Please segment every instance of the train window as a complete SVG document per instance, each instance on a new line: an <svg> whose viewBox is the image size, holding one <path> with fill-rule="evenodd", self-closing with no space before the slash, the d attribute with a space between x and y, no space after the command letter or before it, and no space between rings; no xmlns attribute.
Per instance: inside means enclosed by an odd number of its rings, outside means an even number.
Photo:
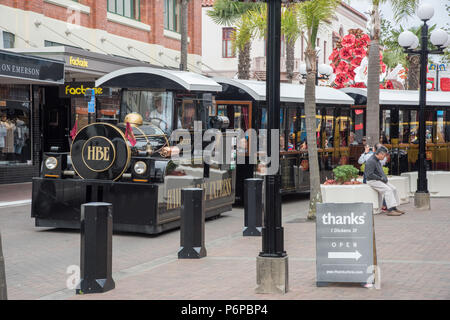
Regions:
<svg viewBox="0 0 450 320"><path fill-rule="evenodd" d="M399 110L399 141L402 143L408 143L413 140L410 140L410 112L406 110Z"/></svg>
<svg viewBox="0 0 450 320"><path fill-rule="evenodd" d="M334 109L326 109L326 113L325 114L322 118L323 124L324 126L322 140L322 147L325 148L332 148L334 145L334 139L333 135L334 129Z"/></svg>
<svg viewBox="0 0 450 320"><path fill-rule="evenodd" d="M382 113L382 123L380 135L380 143L385 144L389 144L391 139L390 140L391 122L391 110L383 110Z"/></svg>
<svg viewBox="0 0 450 320"><path fill-rule="evenodd" d="M166 134L170 134L172 130L173 106L173 92L147 91L136 91L130 90L128 91L124 91L122 100L123 106L123 111L121 115L121 121L129 112L138 112L143 118L144 122L151 123L163 130Z"/></svg>
<svg viewBox="0 0 450 320"><path fill-rule="evenodd" d="M340 110L341 113L338 119L340 120L338 122L339 128L338 127L339 132L339 146L342 147L347 147L349 143L349 135L350 119L348 111Z"/></svg>
<svg viewBox="0 0 450 320"><path fill-rule="evenodd" d="M181 104L181 107L178 108L178 128L188 129L189 130L193 130L194 128L194 122L196 119L196 112L195 101L193 100L184 99Z"/></svg>
<svg viewBox="0 0 450 320"><path fill-rule="evenodd" d="M363 109L352 109L351 114L350 135L350 139L349 143L353 145L363 144L363 137L365 134L365 129L364 125L365 121L365 110Z"/></svg>
<svg viewBox="0 0 450 320"><path fill-rule="evenodd" d="M433 118L434 112L430 110L427 110L425 113L426 127L426 141L427 143L431 143L436 141L435 135L436 131L435 127L436 121L432 121L434 120ZM433 138L434 136L434 140Z"/></svg>
<svg viewBox="0 0 450 320"><path fill-rule="evenodd" d="M249 105L218 105L218 111L217 115L224 116L228 117L230 122L229 129L241 129L245 132L249 127Z"/></svg>
<svg viewBox="0 0 450 320"><path fill-rule="evenodd" d="M445 111L443 110L437 110L436 113L437 117L436 122L436 143L443 143L447 142L445 139Z"/></svg>
<svg viewBox="0 0 450 320"><path fill-rule="evenodd" d="M412 110L410 113L410 119L409 117L410 127L410 133L409 142L415 144L419 142L418 137L418 126L419 124L418 113L416 110Z"/></svg>

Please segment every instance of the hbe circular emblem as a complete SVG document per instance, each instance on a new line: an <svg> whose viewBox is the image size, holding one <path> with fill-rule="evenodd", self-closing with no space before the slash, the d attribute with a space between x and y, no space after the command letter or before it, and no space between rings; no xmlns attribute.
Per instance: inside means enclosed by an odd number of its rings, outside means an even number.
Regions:
<svg viewBox="0 0 450 320"><path fill-rule="evenodd" d="M113 144L110 140L105 137L95 136L88 139L85 143L82 149L82 157L83 161L88 168L93 171L98 172L102 172L107 170L111 167L115 160L116 154L115 148Z"/></svg>
<svg viewBox="0 0 450 320"><path fill-rule="evenodd" d="M124 135L120 129L108 123L94 123L84 127L78 132L73 141L70 152L73 168L79 177L86 179L98 179L115 181L121 177L128 167L131 159L131 151Z"/></svg>

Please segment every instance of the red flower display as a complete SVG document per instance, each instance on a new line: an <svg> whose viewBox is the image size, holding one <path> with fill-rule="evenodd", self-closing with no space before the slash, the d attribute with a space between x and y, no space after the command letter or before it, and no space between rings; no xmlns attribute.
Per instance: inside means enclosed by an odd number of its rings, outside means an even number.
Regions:
<svg viewBox="0 0 450 320"><path fill-rule="evenodd" d="M385 85L385 89L394 89L393 83L389 80L387 81L386 81Z"/></svg>
<svg viewBox="0 0 450 320"><path fill-rule="evenodd" d="M366 53L364 49L362 48L355 48L353 52L354 56L361 58L361 59L366 56Z"/></svg>
<svg viewBox="0 0 450 320"><path fill-rule="evenodd" d="M348 60L353 57L353 53L351 48L345 47L339 51L339 55L341 59Z"/></svg>
<svg viewBox="0 0 450 320"><path fill-rule="evenodd" d="M349 66L346 61L342 60L338 65L336 70L337 70L338 73L347 73L349 69Z"/></svg>
<svg viewBox="0 0 450 320"><path fill-rule="evenodd" d="M353 47L355 45L356 39L355 35L351 34L347 34L349 35L344 36L341 41L342 46L347 47Z"/></svg>
<svg viewBox="0 0 450 320"><path fill-rule="evenodd" d="M329 58L333 71L336 76L333 84L331 85L337 88L349 87L364 88L367 86L362 82L355 83L355 68L360 67L363 59L367 56L370 42L370 37L360 29L350 29L348 34L338 41ZM386 70L386 66L382 61L383 56L380 52L380 70L383 74ZM392 82L391 85L387 85L390 89ZM382 84L383 88L386 87Z"/></svg>
<svg viewBox="0 0 450 320"><path fill-rule="evenodd" d="M361 65L362 59L362 58L357 56L357 57L352 60L351 63L352 67L356 68L357 67Z"/></svg>
<svg viewBox="0 0 450 320"><path fill-rule="evenodd" d="M349 80L346 74L342 72L336 75L335 81L338 85L341 84L341 85L345 84Z"/></svg>
<svg viewBox="0 0 450 320"><path fill-rule="evenodd" d="M355 83L351 85L350 86L350 87L359 88L366 88L366 85L362 82L358 82L356 83Z"/></svg>

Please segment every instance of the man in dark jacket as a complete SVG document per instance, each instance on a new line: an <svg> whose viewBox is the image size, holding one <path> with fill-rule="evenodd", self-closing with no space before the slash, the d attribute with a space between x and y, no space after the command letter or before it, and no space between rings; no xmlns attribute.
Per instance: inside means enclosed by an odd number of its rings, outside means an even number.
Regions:
<svg viewBox="0 0 450 320"><path fill-rule="evenodd" d="M398 216L406 213L396 207L400 204L398 193L396 187L388 182L388 179L383 170L380 161L384 159L389 151L384 146L380 146L370 158L366 161L364 174L367 180L367 184L377 191L379 196L379 203L381 206L384 197L388 211L387 215L392 216Z"/></svg>

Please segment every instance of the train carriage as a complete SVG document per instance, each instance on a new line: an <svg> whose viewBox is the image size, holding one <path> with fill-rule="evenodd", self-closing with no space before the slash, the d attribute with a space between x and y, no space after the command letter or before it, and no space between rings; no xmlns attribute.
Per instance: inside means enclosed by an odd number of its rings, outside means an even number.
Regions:
<svg viewBox="0 0 450 320"><path fill-rule="evenodd" d="M235 172L229 164L218 163L204 164L202 154L194 151L189 159L172 157L179 150L169 138L174 129L183 129L191 137L184 143L191 143L195 121L201 121L204 129L208 127L212 106L212 93L220 92L223 88L213 80L194 73L146 67L133 67L115 71L97 80L96 87L120 88L120 104L116 112L102 113L102 118L91 119L91 123L75 128L70 153L58 151L57 146L50 152L45 152L40 177L33 178L32 207L31 217L35 218L35 225L41 227L80 228L80 204L97 200L113 203L113 230L152 234L176 227L180 225L181 191L182 187L199 187L204 189L205 213L207 218L230 210L235 198ZM215 119L215 126L220 128L225 118Z"/></svg>
<svg viewBox="0 0 450 320"><path fill-rule="evenodd" d="M390 151L390 160L387 165L391 174L399 175L404 172L417 171L418 167L417 163L419 146L418 134L419 118L419 91L405 90L392 90L380 89L380 140ZM425 115L426 123L426 148L427 170L450 170L450 92L440 91L427 91ZM345 88L341 90L355 99L355 104L351 107L353 116L359 118L360 124L359 128L361 137L365 134L367 95L367 88Z"/></svg>
<svg viewBox="0 0 450 320"><path fill-rule="evenodd" d="M304 106L304 85L281 83L280 90L280 171L282 178L281 192L284 194L301 192L309 190L309 173ZM353 124L350 114L350 106L354 104L354 99L342 92L333 88L316 86L317 122L316 130L318 141L319 162L322 181L332 176L332 169L341 164L347 164L350 160L350 146L353 147L350 134ZM215 95L217 114L227 116L230 120L229 129L241 129L245 131L251 128L258 130L267 128L266 84L262 81L243 80L220 78L213 78L217 82L223 85L223 90ZM236 201L243 201L243 180L253 176L259 172L258 164L249 164L249 155L256 150L248 150L253 144L248 140L245 152L246 163L237 165Z"/></svg>

